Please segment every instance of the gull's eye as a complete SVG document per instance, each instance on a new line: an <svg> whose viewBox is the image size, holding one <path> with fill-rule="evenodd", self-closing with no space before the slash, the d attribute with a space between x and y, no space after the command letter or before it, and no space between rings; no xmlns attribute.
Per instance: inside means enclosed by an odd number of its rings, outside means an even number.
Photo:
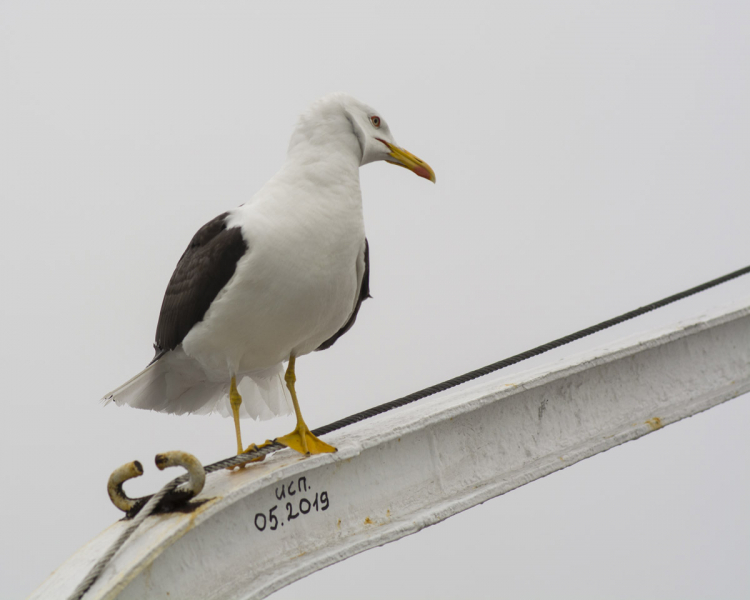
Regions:
<svg viewBox="0 0 750 600"><path fill-rule="evenodd" d="M375 128L379 128L381 124L381 121L379 117L377 116L371 116L370 119L372 123Z"/></svg>

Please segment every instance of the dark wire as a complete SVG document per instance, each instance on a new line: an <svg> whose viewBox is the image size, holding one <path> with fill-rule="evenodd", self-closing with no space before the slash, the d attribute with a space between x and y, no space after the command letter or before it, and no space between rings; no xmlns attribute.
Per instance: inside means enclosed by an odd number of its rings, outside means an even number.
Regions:
<svg viewBox="0 0 750 600"><path fill-rule="evenodd" d="M449 389L488 374L580 339L609 328L680 300L744 275L750 272L750 265L718 278L613 318L557 339L521 353L445 381L400 398L368 409L314 430L314 435L320 436L383 413Z"/></svg>

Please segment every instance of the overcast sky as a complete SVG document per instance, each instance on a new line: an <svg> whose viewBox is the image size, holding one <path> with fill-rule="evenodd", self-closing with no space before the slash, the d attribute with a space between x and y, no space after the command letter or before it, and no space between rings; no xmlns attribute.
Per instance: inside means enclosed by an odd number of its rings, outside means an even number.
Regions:
<svg viewBox="0 0 750 600"><path fill-rule="evenodd" d="M371 300L364 304L355 327L330 350L298 360L298 390L306 419L313 428L635 308L750 263L750 2L732 2L335 2L42 2L1 0L0 5L0 161L2 310L0 451L4 460L0 505L0 598L25 597L79 547L121 516L106 498L105 483L112 469L136 458L150 465L155 453L179 447L210 463L234 452L233 422L218 417L170 416L97 404L97 400L149 362L159 309L168 278L194 231L210 218L247 200L280 166L296 118L316 97L345 90L380 110L400 144L433 165L437 185L381 163L364 167L361 176L371 257ZM750 598L750 399L742 397L488 502L401 541L359 555L281 590L274 598L524 598ZM640 331L662 327L750 296L750 280L741 280L537 360L535 366ZM242 424L246 440L286 434L289 420ZM148 472L127 488L132 496L153 492L174 475Z"/></svg>

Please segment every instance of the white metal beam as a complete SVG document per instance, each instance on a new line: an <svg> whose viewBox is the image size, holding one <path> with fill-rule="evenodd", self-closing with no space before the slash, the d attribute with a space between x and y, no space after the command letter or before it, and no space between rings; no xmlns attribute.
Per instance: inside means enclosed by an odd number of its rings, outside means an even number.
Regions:
<svg viewBox="0 0 750 600"><path fill-rule="evenodd" d="M237 599L261 598L306 575L362 551L395 540L571 464L750 391L750 306L746 305L674 327L524 373L494 379L469 389L424 400L328 435L325 439L339 447L339 453L305 459L286 449L241 472L212 474L198 499L208 500L193 512L151 516L118 553L85 598L130 600L154 598ZM36 599L67 596L128 523L118 521L74 555L30 597Z"/></svg>

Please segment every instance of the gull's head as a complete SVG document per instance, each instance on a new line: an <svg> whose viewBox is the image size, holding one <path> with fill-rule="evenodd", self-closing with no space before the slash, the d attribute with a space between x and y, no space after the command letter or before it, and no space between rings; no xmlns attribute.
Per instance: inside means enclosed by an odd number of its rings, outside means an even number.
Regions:
<svg viewBox="0 0 750 600"><path fill-rule="evenodd" d="M315 145L332 145L348 143L360 160L360 165L382 160L408 169L419 176L435 182L435 173L428 164L398 145L394 139L388 124L380 112L349 95L342 93L334 93L319 99L301 116L290 144L290 150L304 140Z"/></svg>

